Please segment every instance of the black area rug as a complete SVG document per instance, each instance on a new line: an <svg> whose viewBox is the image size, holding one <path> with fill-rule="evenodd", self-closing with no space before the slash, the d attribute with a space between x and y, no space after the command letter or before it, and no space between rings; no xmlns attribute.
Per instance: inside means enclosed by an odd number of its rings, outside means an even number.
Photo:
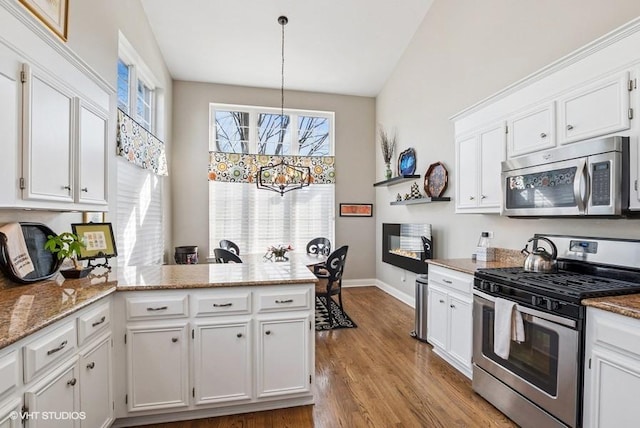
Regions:
<svg viewBox="0 0 640 428"><path fill-rule="evenodd" d="M326 298L323 296L316 296L315 313L315 327L316 331L320 331L341 328L355 328L357 326L347 314L341 310L338 304L331 299L329 299L332 316L333 326L329 326L329 317L326 302Z"/></svg>

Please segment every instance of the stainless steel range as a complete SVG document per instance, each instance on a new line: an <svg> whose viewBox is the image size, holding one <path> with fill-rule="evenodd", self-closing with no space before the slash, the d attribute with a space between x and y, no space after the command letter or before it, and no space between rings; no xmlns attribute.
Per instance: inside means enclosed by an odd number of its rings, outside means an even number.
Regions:
<svg viewBox="0 0 640 428"><path fill-rule="evenodd" d="M549 273L528 272L520 268L480 269L475 274L473 319L473 389L522 427L581 427L584 348L585 307L580 304L581 300L587 298L640 292L640 241L549 235L543 235L554 243L558 249L558 271ZM521 343L511 341L507 360L494 353L494 335L495 303L498 298L517 303L515 307L521 314L525 337Z"/></svg>

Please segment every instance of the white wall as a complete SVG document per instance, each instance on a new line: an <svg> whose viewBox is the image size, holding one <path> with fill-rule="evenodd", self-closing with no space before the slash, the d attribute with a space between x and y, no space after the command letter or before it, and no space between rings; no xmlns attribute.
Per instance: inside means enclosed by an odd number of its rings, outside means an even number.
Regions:
<svg viewBox="0 0 640 428"><path fill-rule="evenodd" d="M174 81L174 124L172 160L170 173L173 187L173 232L175 245L198 245L201 260L208 255L208 183L207 179L209 130L208 125L209 103L220 103L275 107L280 106L280 90L275 90L179 81ZM375 102L373 98L290 91L285 91L285 106L289 108L331 111L335 112L336 196L336 208L340 202L370 203L374 201L373 183L375 174L373 167L375 155L370 143L375 139ZM375 218L336 218L336 241L333 248L349 244L348 264L345 273L346 278L373 278L375 274Z"/></svg>
<svg viewBox="0 0 640 428"><path fill-rule="evenodd" d="M640 2L633 0L575 0L526 2L507 0L436 0L393 73L376 100L377 121L389 129L398 128L399 151L411 146L417 148L417 173L423 174L431 162L442 161L449 169L449 186L444 196L453 196L455 183L453 123L448 119L456 113L614 29L640 14ZM407 206L388 206L397 193L408 193L410 183L377 190L376 197L377 208L376 233L380 235L382 222L426 222L434 224L435 256L439 258L469 258L482 230L495 232L495 246L520 249L533 233L562 233L598 236L640 238L640 220L514 219L492 215L454 214L454 202ZM376 275L379 280L409 295L413 295L413 275L402 281L404 271L381 262L381 244L378 238L376 252ZM385 166L376 142L376 178L383 179Z"/></svg>

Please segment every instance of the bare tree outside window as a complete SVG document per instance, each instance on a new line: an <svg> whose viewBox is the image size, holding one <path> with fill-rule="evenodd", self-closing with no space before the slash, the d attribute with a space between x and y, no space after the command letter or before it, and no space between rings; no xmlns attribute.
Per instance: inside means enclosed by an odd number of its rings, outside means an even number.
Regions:
<svg viewBox="0 0 640 428"><path fill-rule="evenodd" d="M329 142L329 124L327 119L322 117L299 116L298 131L299 154L305 156L328 156L330 151Z"/></svg>
<svg viewBox="0 0 640 428"><path fill-rule="evenodd" d="M216 131L216 151L231 153L249 153L249 113L237 111L215 111Z"/></svg>
<svg viewBox="0 0 640 428"><path fill-rule="evenodd" d="M291 119L289 115L282 116L278 114L273 114L261 113L258 117L258 154L279 155L287 155L291 153L290 144L291 136L290 138L289 126Z"/></svg>

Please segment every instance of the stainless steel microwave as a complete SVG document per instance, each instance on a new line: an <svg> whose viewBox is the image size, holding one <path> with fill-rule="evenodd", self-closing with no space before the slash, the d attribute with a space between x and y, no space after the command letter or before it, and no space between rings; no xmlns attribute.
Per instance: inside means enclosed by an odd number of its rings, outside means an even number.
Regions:
<svg viewBox="0 0 640 428"><path fill-rule="evenodd" d="M573 143L567 146L540 152L502 162L502 215L514 217L519 216L622 216L628 211L629 199L629 137L614 136L605 138Z"/></svg>

